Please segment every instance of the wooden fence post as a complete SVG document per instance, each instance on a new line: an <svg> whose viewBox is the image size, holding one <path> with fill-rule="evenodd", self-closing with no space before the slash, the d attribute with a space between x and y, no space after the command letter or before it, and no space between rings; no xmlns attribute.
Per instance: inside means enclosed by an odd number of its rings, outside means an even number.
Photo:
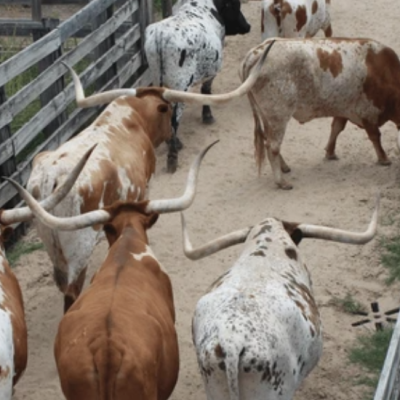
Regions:
<svg viewBox="0 0 400 400"><path fill-rule="evenodd" d="M41 21L42 16L41 7L41 0L32 0L32 20L35 21Z"/></svg>
<svg viewBox="0 0 400 400"><path fill-rule="evenodd" d="M101 88L111 79L118 74L118 70L117 63L113 63L111 67L97 80L95 86L96 90ZM115 35L114 33L101 43L100 43L95 52L96 59L101 57L105 53L115 45ZM96 20L96 24L95 28L99 27L110 18L112 17L113 13L113 5L107 8L105 12L99 15Z"/></svg>
<svg viewBox="0 0 400 400"><path fill-rule="evenodd" d="M162 6L162 14L163 18L166 18L172 15L172 0L161 0Z"/></svg>
<svg viewBox="0 0 400 400"><path fill-rule="evenodd" d="M4 176L9 177L16 171L16 162L15 158L11 158L0 166L0 176ZM7 242L7 247L15 243L18 237L26 233L26 228L25 224L20 224L16 229L11 242ZM11 138L12 134L10 126L7 125L0 129L0 143L2 143L8 139ZM18 195L15 196L2 207L7 208L11 208L15 206L19 203L20 199ZM6 102L7 99L5 91L5 87L0 87L0 105Z"/></svg>
<svg viewBox="0 0 400 400"><path fill-rule="evenodd" d="M58 80L53 83L49 88L41 93L40 98L41 106L44 106L65 89L65 80L63 75ZM49 67L62 55L62 49L60 46L57 50L40 60L37 65L39 74L46 70ZM46 138L48 137L60 126L68 119L68 113L65 111L57 116L47 127L43 129L43 133ZM33 41L37 41L51 31L51 26L54 26L54 21L49 23L47 19L42 19L43 29L32 32ZM42 0L32 0L40 2Z"/></svg>

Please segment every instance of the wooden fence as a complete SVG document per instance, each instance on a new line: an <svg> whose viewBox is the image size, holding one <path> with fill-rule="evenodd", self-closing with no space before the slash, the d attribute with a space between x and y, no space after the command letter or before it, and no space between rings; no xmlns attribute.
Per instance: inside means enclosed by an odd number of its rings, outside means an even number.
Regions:
<svg viewBox="0 0 400 400"><path fill-rule="evenodd" d="M61 61L73 66L78 63L85 67L80 76L84 87L91 85L98 91L119 87L128 87L140 85L147 85L151 83L145 63L142 43L144 30L151 19L152 11L148 0L93 0L76 14L53 29L48 27L49 32L0 65L0 176L8 176L25 185L30 175L33 157L40 152L56 148L80 130L98 114L100 108L74 109L74 89L72 83L66 84L71 78ZM19 205L20 201L13 187L7 182L0 182L0 209ZM8 86L32 68L37 72L34 79L11 95L7 96ZM15 120L36 103L36 111L19 126L15 128ZM74 39L74 35L85 27L87 34L83 39ZM77 45L69 50L71 41ZM32 144L41 137L39 145Z"/></svg>
<svg viewBox="0 0 400 400"><path fill-rule="evenodd" d="M400 318L398 318L394 329L389 347L386 356L384 365L380 377L377 388L375 393L374 400L400 400Z"/></svg>

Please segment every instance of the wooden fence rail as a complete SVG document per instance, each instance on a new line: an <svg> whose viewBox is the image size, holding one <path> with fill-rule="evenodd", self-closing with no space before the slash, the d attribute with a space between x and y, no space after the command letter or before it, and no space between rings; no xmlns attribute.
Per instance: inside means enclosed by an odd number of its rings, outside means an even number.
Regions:
<svg viewBox="0 0 400 400"><path fill-rule="evenodd" d="M72 66L84 62L87 66L80 75L84 87L91 85L100 90L126 86L147 85L151 83L141 47L144 29L150 21L151 9L146 0L93 0L70 18L51 30L45 35L0 65L0 175L10 176L25 186L30 174L32 161L39 152L56 148L84 127L99 111L99 107L83 110L79 109L71 110L74 104L74 90L72 82L66 85L70 80L69 73L61 63L62 60ZM13 187L6 182L1 182L0 187L0 209L13 206L20 201ZM7 99L7 86L33 67L37 72L37 76ZM13 130L13 121L31 105L39 101L38 111L32 115L19 127ZM68 50L66 44L79 31L86 34L75 47ZM31 149L32 143L39 135L43 141ZM28 151L27 155L18 163L18 159Z"/></svg>

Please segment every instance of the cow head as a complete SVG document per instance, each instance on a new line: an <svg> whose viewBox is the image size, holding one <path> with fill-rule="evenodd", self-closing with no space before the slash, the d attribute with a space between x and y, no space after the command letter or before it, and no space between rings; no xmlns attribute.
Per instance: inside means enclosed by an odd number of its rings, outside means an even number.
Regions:
<svg viewBox="0 0 400 400"><path fill-rule="evenodd" d="M271 230L272 226L279 227L275 229L280 231L283 238L288 235L296 246L298 245L303 238L310 238L326 240L342 243L351 244L365 244L374 238L377 228L379 204L380 195L378 194L373 214L369 225L366 231L362 232L355 232L328 227L324 226L290 222L278 220L274 218L265 220L256 225L232 232L195 249L194 250L189 238L183 213L181 214L181 218L183 237L183 246L185 255L192 260L196 260L208 256L231 246L248 241L257 241L257 237L266 232Z"/></svg>
<svg viewBox="0 0 400 400"><path fill-rule="evenodd" d="M214 3L218 11L219 17L218 19L222 22L225 27L225 34L228 35L245 34L250 32L251 25L246 21L244 16L241 11L241 5L240 0L214 0Z"/></svg>
<svg viewBox="0 0 400 400"><path fill-rule="evenodd" d="M154 147L158 147L162 143L171 138L171 128L172 108L170 103L163 98L159 90L155 90L149 89L149 90L137 93L137 97L129 97L125 100L128 102L137 102L136 99L142 99L144 100L141 105L135 105L134 109L137 109L147 125L147 130Z"/></svg>

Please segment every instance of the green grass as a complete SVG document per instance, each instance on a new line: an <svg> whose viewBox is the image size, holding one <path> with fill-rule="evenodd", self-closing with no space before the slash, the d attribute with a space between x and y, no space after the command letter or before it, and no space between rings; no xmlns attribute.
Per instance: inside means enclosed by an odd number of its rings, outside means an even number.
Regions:
<svg viewBox="0 0 400 400"><path fill-rule="evenodd" d="M332 304L337 307L344 312L350 314L359 314L363 312L367 312L367 307L353 298L353 296L349 293L348 292L344 298L334 297L332 298L331 303Z"/></svg>
<svg viewBox="0 0 400 400"><path fill-rule="evenodd" d="M41 243L28 243L20 241L19 241L8 251L7 252L7 258L11 267L15 266L17 262L21 256L26 255L38 250L43 250L45 246Z"/></svg>
<svg viewBox="0 0 400 400"><path fill-rule="evenodd" d="M363 377L357 380L357 384L364 385L371 389L365 394L369 399L373 399L373 394L377 386L386 355L389 346L393 331L393 327L387 327L380 331L378 331L368 334L359 336L354 347L350 350L349 357L349 361L362 367L362 369L367 373Z"/></svg>
<svg viewBox="0 0 400 400"><path fill-rule="evenodd" d="M389 275L386 281L387 284L391 284L396 281L400 279L400 235L397 235L389 239L385 238L381 239L380 243L381 249L382 247L381 261L384 267L388 268Z"/></svg>

